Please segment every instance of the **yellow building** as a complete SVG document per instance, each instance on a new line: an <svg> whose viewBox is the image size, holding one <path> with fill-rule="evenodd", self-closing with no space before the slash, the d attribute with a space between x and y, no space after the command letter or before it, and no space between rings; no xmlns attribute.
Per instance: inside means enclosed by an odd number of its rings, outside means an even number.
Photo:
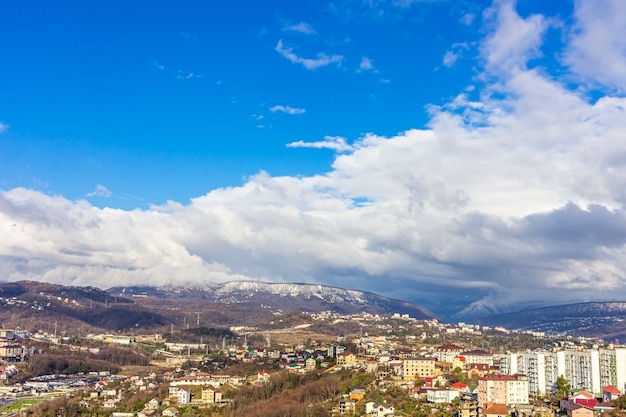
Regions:
<svg viewBox="0 0 626 417"><path fill-rule="evenodd" d="M366 392L364 388L356 387L358 388L353 389L349 394L349 398L352 400L359 401L363 400L365 396L365 392Z"/></svg>
<svg viewBox="0 0 626 417"><path fill-rule="evenodd" d="M337 365L348 365L348 366L357 364L357 357L355 354L348 352L344 352L337 355Z"/></svg>
<svg viewBox="0 0 626 417"><path fill-rule="evenodd" d="M436 376L435 364L436 360L433 358L404 358L403 361L403 379L408 381L409 380L415 380L423 378L431 378Z"/></svg>
<svg viewBox="0 0 626 417"><path fill-rule="evenodd" d="M203 389L202 392L201 398L202 402L209 403L217 403L222 401L222 393L209 388L210 389Z"/></svg>

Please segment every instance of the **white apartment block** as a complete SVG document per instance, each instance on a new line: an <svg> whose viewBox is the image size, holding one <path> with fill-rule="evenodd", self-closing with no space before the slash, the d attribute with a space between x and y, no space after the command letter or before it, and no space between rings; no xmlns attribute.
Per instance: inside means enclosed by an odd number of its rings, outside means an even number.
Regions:
<svg viewBox="0 0 626 417"><path fill-rule="evenodd" d="M583 389L595 395L600 395L604 386L613 385L622 391L626 386L626 348L621 347L613 349L564 350L555 352L545 351L540 351L528 353L514 353L501 356L500 372L506 375L523 374L528 376L530 394L544 395L555 391L557 378L562 375L567 379L572 389Z"/></svg>
<svg viewBox="0 0 626 417"><path fill-rule="evenodd" d="M621 391L626 392L626 347L617 347L613 349L599 349L600 371L600 383L602 389L608 385L613 385Z"/></svg>
<svg viewBox="0 0 626 417"><path fill-rule="evenodd" d="M528 389L531 394L544 394L546 391L546 379L545 352L535 352L533 353L515 353L502 356L500 362L500 370L502 374L507 375L522 374L528 376ZM556 379L553 383L556 384Z"/></svg>

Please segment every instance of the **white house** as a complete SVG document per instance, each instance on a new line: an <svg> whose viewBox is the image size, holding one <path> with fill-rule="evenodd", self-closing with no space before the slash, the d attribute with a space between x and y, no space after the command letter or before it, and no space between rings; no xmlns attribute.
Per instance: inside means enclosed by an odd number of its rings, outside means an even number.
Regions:
<svg viewBox="0 0 626 417"><path fill-rule="evenodd" d="M450 404L454 398L459 398L460 392L456 390L452 390L441 388L437 389L437 388L427 389L427 401L432 403L443 404Z"/></svg>
<svg viewBox="0 0 626 417"><path fill-rule="evenodd" d="M177 417L179 413L179 411L174 407L170 407L162 411L161 415L165 417Z"/></svg>
<svg viewBox="0 0 626 417"><path fill-rule="evenodd" d="M395 410L393 406L389 404L383 404L372 402L367 402L365 405L365 411L367 415L371 415L373 417L391 417L395 415Z"/></svg>
<svg viewBox="0 0 626 417"><path fill-rule="evenodd" d="M177 398L178 404L186 404L190 402L191 398L191 394L189 389L187 388L179 388L177 392Z"/></svg>

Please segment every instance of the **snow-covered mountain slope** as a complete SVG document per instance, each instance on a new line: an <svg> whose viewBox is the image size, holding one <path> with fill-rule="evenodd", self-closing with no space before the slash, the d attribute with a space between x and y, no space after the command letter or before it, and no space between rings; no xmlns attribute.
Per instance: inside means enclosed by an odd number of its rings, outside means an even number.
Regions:
<svg viewBox="0 0 626 417"><path fill-rule="evenodd" d="M482 301L477 301L470 304L462 310L458 312L451 316L452 319L456 321L461 321L471 323L478 319L494 315L501 314L511 311L512 310L503 311L502 309L492 305L489 305Z"/></svg>
<svg viewBox="0 0 626 417"><path fill-rule="evenodd" d="M200 287L189 288L175 287L165 288L139 287L113 288L108 291L113 294L135 295L142 295L173 299L182 298L196 299L233 304L238 303L262 306L278 310L287 311L299 310L311 312L332 311L347 314L362 312L368 312L374 314L408 314L411 318L424 319L435 318L434 314L427 309L419 305L405 301L393 299L369 292L314 284L290 283L270 283L255 281L233 281L228 283L204 285Z"/></svg>

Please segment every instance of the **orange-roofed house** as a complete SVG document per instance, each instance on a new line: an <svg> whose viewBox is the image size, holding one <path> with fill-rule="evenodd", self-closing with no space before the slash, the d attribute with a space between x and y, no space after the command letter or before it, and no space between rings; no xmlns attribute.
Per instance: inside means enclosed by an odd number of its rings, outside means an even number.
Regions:
<svg viewBox="0 0 626 417"><path fill-rule="evenodd" d="M483 410L481 414L481 415L485 417L505 417L509 414L507 406L504 404L494 404L484 409Z"/></svg>
<svg viewBox="0 0 626 417"><path fill-rule="evenodd" d="M462 382L456 382L450 385L450 387L451 390L459 391L460 392L465 393L469 392L469 388L468 385Z"/></svg>
<svg viewBox="0 0 626 417"><path fill-rule="evenodd" d="M570 403L581 405L593 409L597 403L597 401L593 395L588 392L584 390L580 390L573 394L570 398Z"/></svg>
<svg viewBox="0 0 626 417"><path fill-rule="evenodd" d="M621 391L614 386L612 385L607 385L607 386L603 388L602 393L603 391L603 402L606 402L615 400L622 395Z"/></svg>

